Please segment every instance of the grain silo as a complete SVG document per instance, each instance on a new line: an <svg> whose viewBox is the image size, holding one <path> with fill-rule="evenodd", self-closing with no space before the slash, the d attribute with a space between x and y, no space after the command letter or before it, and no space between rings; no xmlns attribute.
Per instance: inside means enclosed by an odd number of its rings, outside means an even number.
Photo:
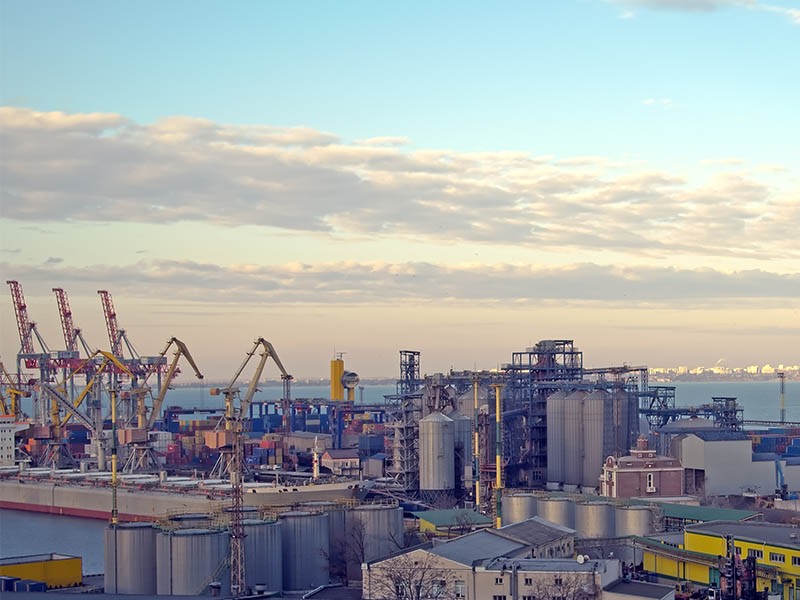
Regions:
<svg viewBox="0 0 800 600"><path fill-rule="evenodd" d="M455 487L460 490L468 486L472 481L472 456L473 434L473 423L471 419L458 411L454 410L447 416L454 421L454 443Z"/></svg>
<svg viewBox="0 0 800 600"><path fill-rule="evenodd" d="M230 536L227 531L207 529L182 529L175 531L166 531L158 534L156 542L157 572L157 595L198 595L206 593L210 584L217 581L221 584L221 594L226 595L230 587L230 576L227 560L229 554Z"/></svg>
<svg viewBox="0 0 800 600"><path fill-rule="evenodd" d="M564 481L564 466L566 439L565 432L565 400L567 396L566 391L560 390L548 396L546 405L547 425L547 481L550 487L557 489Z"/></svg>
<svg viewBox="0 0 800 600"><path fill-rule="evenodd" d="M248 587L263 586L263 590L282 592L283 588L283 557L281 527L280 522L257 519L244 519L243 524L246 536L244 542L245 564L245 577Z"/></svg>
<svg viewBox="0 0 800 600"><path fill-rule="evenodd" d="M614 505L608 502L597 501L599 502L579 502L575 504L575 523L576 537L580 538L595 539L605 539L615 537L615 509Z"/></svg>
<svg viewBox="0 0 800 600"><path fill-rule="evenodd" d="M105 529L104 576L104 588L107 594L121 594L155 595L157 591L156 580L157 576L156 563L156 544L157 530L149 523L122 523Z"/></svg>
<svg viewBox="0 0 800 600"><path fill-rule="evenodd" d="M304 511L293 511L280 514L283 557L283 586L286 591L307 590L329 583L329 517L323 513L312 513Z"/></svg>
<svg viewBox="0 0 800 600"><path fill-rule="evenodd" d="M613 440L614 436L610 395L602 389L594 389L585 396L583 403L583 433L581 475L580 485L584 488L597 488L604 461L607 456L614 454Z"/></svg>
<svg viewBox="0 0 800 600"><path fill-rule="evenodd" d="M535 494L531 493L513 493L513 491L503 494L501 501L502 522L504 526L524 521L537 515L537 498Z"/></svg>
<svg viewBox="0 0 800 600"><path fill-rule="evenodd" d="M564 443L564 486L576 486L581 484L583 473L584 434L583 411L584 403L587 393L580 389L569 394L564 401L564 432L565 436Z"/></svg>
<svg viewBox="0 0 800 600"><path fill-rule="evenodd" d="M452 503L455 486L454 429L454 421L440 412L434 412L419 421L419 454L420 476L420 491L422 499L435 506L444 506Z"/></svg>
<svg viewBox="0 0 800 600"><path fill-rule="evenodd" d="M639 536L646 536L652 534L654 530L653 513L649 506L634 505L626 506L622 505L616 507L616 537Z"/></svg>
<svg viewBox="0 0 800 600"><path fill-rule="evenodd" d="M537 513L539 517L554 523L570 528L574 528L575 522L575 504L572 499L564 497L554 497L540 496L537 500Z"/></svg>

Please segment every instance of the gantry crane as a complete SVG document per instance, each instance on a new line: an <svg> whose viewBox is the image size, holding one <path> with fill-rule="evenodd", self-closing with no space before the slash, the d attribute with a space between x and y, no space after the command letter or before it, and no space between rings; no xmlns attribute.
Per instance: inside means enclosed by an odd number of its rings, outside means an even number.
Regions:
<svg viewBox="0 0 800 600"><path fill-rule="evenodd" d="M1 360L0 362L0 411L2 411L2 416L13 416L17 422L23 420L23 413L20 398L31 396L30 390L24 390L18 379L12 376L6 369ZM6 396L9 397L10 403L6 400Z"/></svg>
<svg viewBox="0 0 800 600"><path fill-rule="evenodd" d="M66 348L68 351L79 352L78 342L80 342L81 346L87 357L91 355L93 351L87 343L83 336L81 329L74 326L73 320L68 297L66 291L61 288L51 288L55 294L58 306Z"/></svg>
<svg viewBox="0 0 800 600"><path fill-rule="evenodd" d="M159 356L165 358L171 347L175 347L172 359L163 378L159 377L159 389L158 394L154 399L148 417L145 397L150 390L146 378L143 385L129 392L136 392L136 428L122 429L122 434L130 450L122 470L126 472L131 472L154 469L158 467L148 437L148 432L152 429L159 414L165 397L173 379L178 372L178 364L181 357L185 357L192 367L197 378L204 379L185 343L172 336Z"/></svg>
<svg viewBox="0 0 800 600"><path fill-rule="evenodd" d="M247 416L251 403L259 384L267 360L271 358L279 368L285 387L292 378L282 364L273 345L263 338L258 338L226 388L212 388L211 395L223 395L225 402L225 415L218 425L217 430L220 457L212 472L211 477L228 475L232 486L231 542L230 548L231 594L236 597L246 594L246 579L244 553L244 545L245 533L243 523L243 483L245 472L242 435L244 430L244 420ZM239 396L238 380L247 365L261 348L260 359L252 376L246 393L240 400L239 407L235 407L235 398Z"/></svg>

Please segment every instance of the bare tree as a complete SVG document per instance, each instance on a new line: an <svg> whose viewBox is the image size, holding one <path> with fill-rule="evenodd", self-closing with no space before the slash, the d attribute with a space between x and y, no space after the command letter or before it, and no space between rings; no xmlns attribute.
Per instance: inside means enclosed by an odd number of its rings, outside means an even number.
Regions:
<svg viewBox="0 0 800 600"><path fill-rule="evenodd" d="M596 597L595 576L594 572L566 572L555 574L551 573L519 574L518 577L523 578L525 585L521 586L521 597L529 595L538 598L549 598L555 600L588 600Z"/></svg>
<svg viewBox="0 0 800 600"><path fill-rule="evenodd" d="M457 578L454 572L437 564L437 556L425 551L402 554L372 566L369 578L364 584L364 597L377 600L454 600L459 597L456 587Z"/></svg>

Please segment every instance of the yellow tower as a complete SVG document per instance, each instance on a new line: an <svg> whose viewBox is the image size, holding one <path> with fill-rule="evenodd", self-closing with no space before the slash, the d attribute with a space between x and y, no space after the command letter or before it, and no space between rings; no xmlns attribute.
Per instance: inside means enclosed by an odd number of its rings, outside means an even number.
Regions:
<svg viewBox="0 0 800 600"><path fill-rule="evenodd" d="M336 353L335 357L330 364L330 396L331 400L344 401L344 386L342 382L342 377L344 374L344 362L342 357L342 353Z"/></svg>

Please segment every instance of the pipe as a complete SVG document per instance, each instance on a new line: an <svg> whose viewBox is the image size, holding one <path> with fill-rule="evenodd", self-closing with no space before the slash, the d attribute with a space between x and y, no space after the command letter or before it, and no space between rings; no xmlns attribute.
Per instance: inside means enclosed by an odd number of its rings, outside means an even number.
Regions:
<svg viewBox="0 0 800 600"><path fill-rule="evenodd" d="M496 528L500 528L502 524L501 503L502 505L502 425L501 402L501 392L502 384L493 384L495 391L495 400L496 445L496 460L495 469L496 473L495 492L495 522Z"/></svg>
<svg viewBox="0 0 800 600"><path fill-rule="evenodd" d="M473 427L474 431L473 450L473 475L475 490L474 489L475 504L478 512L481 512L480 477L479 431L479 418L478 395L478 381L477 377L473 377L473 417L474 423Z"/></svg>

